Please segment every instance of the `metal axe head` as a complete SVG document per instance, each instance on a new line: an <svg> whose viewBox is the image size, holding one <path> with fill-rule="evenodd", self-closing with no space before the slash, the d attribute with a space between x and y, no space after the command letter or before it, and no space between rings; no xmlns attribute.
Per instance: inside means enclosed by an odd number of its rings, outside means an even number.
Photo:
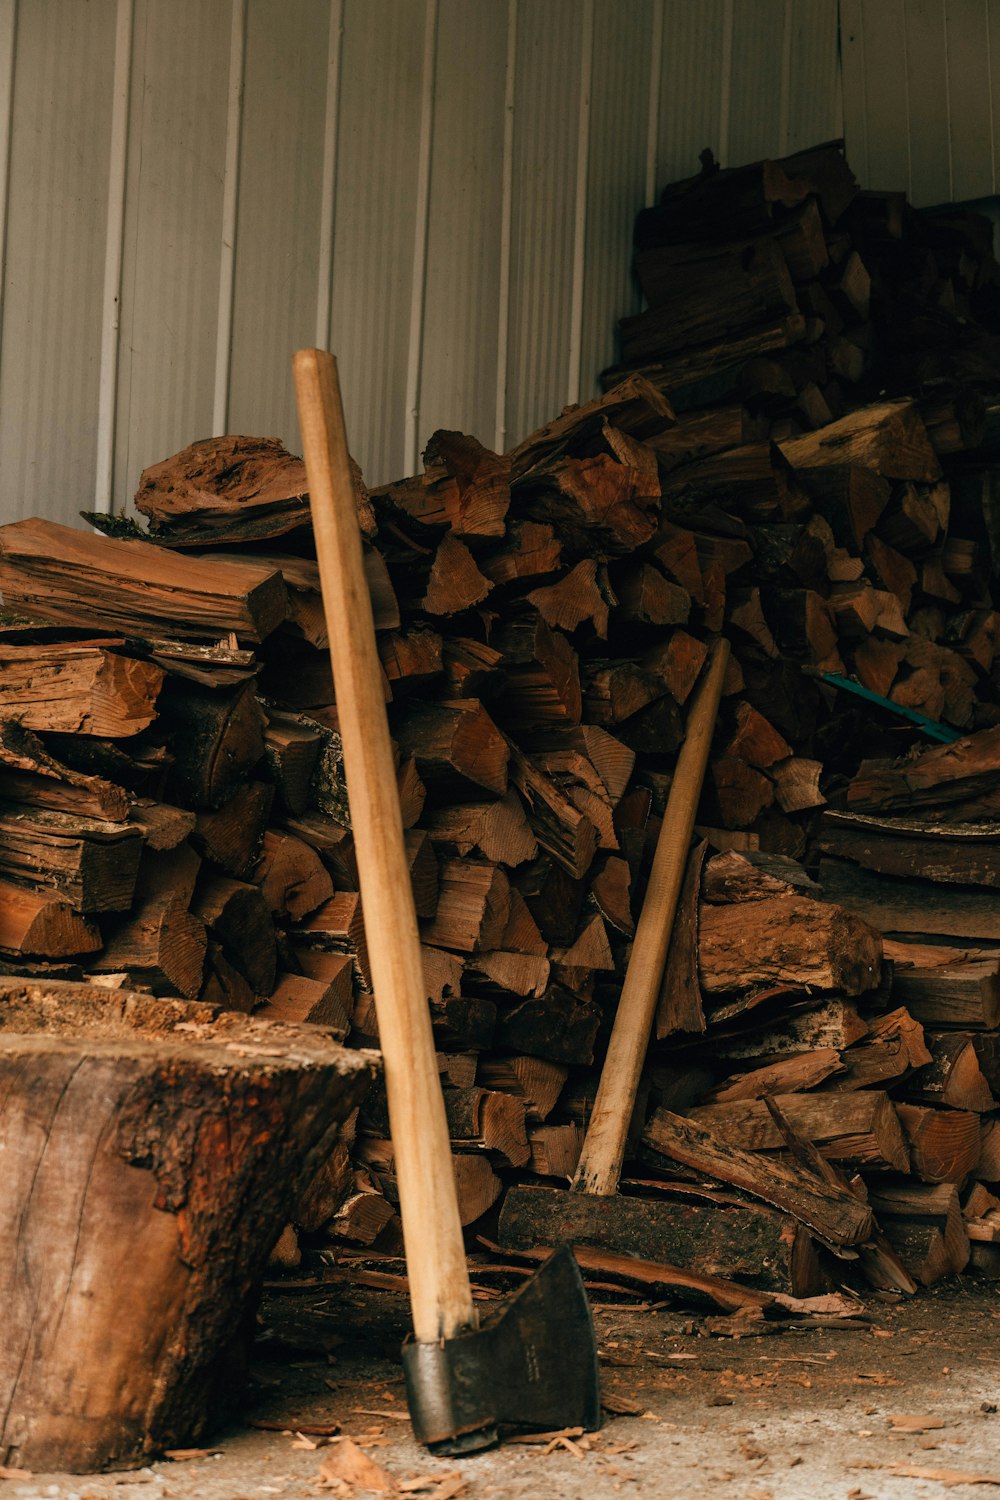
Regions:
<svg viewBox="0 0 1000 1500"><path fill-rule="evenodd" d="M436 1453L454 1455L488 1447L497 1441L497 1426L507 1424L547 1429L574 1425L594 1430L600 1423L600 1392L595 1330L582 1278L571 1248L563 1245L481 1328L435 1343L412 1341L403 1346L403 1358L409 1409L416 1438Z"/></svg>

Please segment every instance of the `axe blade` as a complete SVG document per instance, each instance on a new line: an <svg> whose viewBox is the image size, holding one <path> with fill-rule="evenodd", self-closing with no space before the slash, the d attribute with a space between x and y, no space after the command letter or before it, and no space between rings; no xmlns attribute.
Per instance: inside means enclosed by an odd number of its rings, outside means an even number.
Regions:
<svg viewBox="0 0 1000 1500"><path fill-rule="evenodd" d="M403 1346L403 1359L409 1409L416 1438L439 1455L466 1453L495 1444L500 1424L546 1429L573 1426L595 1429L600 1425L600 1389L595 1330L586 1291L572 1249L564 1245L479 1329L436 1343L412 1341Z"/></svg>

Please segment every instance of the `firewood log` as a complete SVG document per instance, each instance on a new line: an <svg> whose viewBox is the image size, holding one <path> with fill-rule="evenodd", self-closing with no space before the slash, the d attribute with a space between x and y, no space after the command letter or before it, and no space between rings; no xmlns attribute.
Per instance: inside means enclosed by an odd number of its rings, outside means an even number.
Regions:
<svg viewBox="0 0 1000 1500"><path fill-rule="evenodd" d="M244 642L259 643L282 622L287 612L287 595L279 573L254 563L217 563L177 555L142 541L118 541L40 519L29 519L0 527L0 588L8 608L71 625L148 636L176 636L197 640L233 632Z"/></svg>
<svg viewBox="0 0 1000 1500"><path fill-rule="evenodd" d="M207 858L227 874L237 879L244 879L258 860L275 790L264 781L244 781L220 807L213 811L199 810L191 841Z"/></svg>
<svg viewBox="0 0 1000 1500"><path fill-rule="evenodd" d="M207 927L209 932L222 946L229 962L247 981L256 995L266 998L275 984L277 959L274 931L267 905L261 893L255 886L218 874L205 872L200 880L191 911Z"/></svg>
<svg viewBox="0 0 1000 1500"><path fill-rule="evenodd" d="M164 903L162 899L155 898L134 909L128 918L117 923L107 937L103 952L90 962L89 968L97 973L123 971L137 977L158 993L177 994L193 999L201 993L207 944L205 926L201 919L176 901ZM261 939L272 938L269 931Z"/></svg>
<svg viewBox="0 0 1000 1500"><path fill-rule="evenodd" d="M899 1102L896 1108L910 1147L912 1171L923 1181L935 1183L953 1183L961 1186L978 1165L980 1156L980 1128L978 1115L972 1112L936 1108Z"/></svg>
<svg viewBox="0 0 1000 1500"><path fill-rule="evenodd" d="M787 1094L772 1096L795 1133L816 1144L824 1156L838 1164L877 1172L909 1170L909 1154L899 1121L888 1095L874 1090L845 1094ZM770 1151L782 1149L784 1141L762 1100L741 1100L700 1106L688 1112L690 1120L711 1131L716 1138L750 1151Z"/></svg>
<svg viewBox="0 0 1000 1500"><path fill-rule="evenodd" d="M413 707L394 725L394 731L405 753L413 756L421 778L429 790L443 799L468 801L481 799L484 791L494 796L502 797L507 788L508 746L478 699L470 699Z"/></svg>
<svg viewBox="0 0 1000 1500"><path fill-rule="evenodd" d="M0 876L34 888L58 892L78 913L127 910L133 900L143 842L140 831L135 825L110 823L40 808L0 803Z"/></svg>
<svg viewBox="0 0 1000 1500"><path fill-rule="evenodd" d="M703 906L700 915L699 946L699 975L706 994L716 994L755 984L800 984L850 995L860 994L877 984L881 958L881 941L877 933L854 915L793 895L782 895L736 907Z"/></svg>
<svg viewBox="0 0 1000 1500"><path fill-rule="evenodd" d="M58 958L74 955L93 954L101 949L101 936L95 924L81 915L56 891L33 889L0 879L0 949L12 955Z"/></svg>

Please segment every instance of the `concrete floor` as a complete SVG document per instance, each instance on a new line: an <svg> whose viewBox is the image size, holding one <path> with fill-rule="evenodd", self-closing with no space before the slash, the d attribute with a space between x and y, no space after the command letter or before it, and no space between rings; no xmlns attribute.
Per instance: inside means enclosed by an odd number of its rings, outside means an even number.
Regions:
<svg viewBox="0 0 1000 1500"><path fill-rule="evenodd" d="M430 1460L411 1438L396 1351L407 1322L404 1296L343 1283L271 1293L262 1310L262 1336L243 1422L220 1433L208 1453L135 1471L90 1477L46 1475L0 1483L0 1497L27 1500L256 1500L260 1497L363 1496L372 1491L317 1479L324 1458L335 1449L321 1435L293 1437L299 1424L344 1433L400 1482L426 1476L426 1487L402 1491L439 1500L458 1494L472 1500L601 1500L619 1494L676 1500L906 1500L943 1495L972 1476L993 1476L974 1492L1000 1494L1000 1294L988 1284L955 1281L903 1303L872 1301L868 1329L782 1330L733 1338L699 1311L603 1304L596 1307L604 1394L612 1405L638 1408L632 1415L607 1414L602 1432L570 1447L514 1444L460 1462Z"/></svg>

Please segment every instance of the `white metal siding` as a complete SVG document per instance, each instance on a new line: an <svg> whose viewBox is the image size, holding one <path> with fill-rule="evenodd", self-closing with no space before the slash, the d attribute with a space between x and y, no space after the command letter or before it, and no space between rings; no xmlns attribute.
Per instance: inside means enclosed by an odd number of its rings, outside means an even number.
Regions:
<svg viewBox="0 0 1000 1500"><path fill-rule="evenodd" d="M340 358L352 448L374 484L409 470L434 426L453 426L505 445L594 389L600 368L614 358L616 319L638 306L629 270L631 219L667 179L696 171L703 147L728 164L848 132L849 153L867 184L912 186L916 197L992 192L1000 114L990 90L1000 73L1000 22L989 0L842 0L843 78L838 63L838 0L0 0L0 505L4 519L35 511L68 520L97 501L125 508L142 467L219 426L276 435L298 446L288 361L298 344L328 341Z"/></svg>
<svg viewBox="0 0 1000 1500"><path fill-rule="evenodd" d="M867 187L906 190L917 205L988 197L998 192L998 147L1000 143L1000 8L995 0L840 0L845 134L848 154Z"/></svg>

